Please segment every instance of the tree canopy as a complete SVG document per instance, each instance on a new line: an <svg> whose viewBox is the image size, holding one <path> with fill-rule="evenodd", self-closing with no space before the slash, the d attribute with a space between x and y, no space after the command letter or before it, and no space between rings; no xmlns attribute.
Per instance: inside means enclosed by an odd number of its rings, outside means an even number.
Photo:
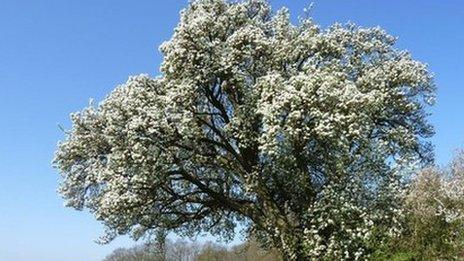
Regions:
<svg viewBox="0 0 464 261"><path fill-rule="evenodd" d="M180 21L171 39L160 47L164 56L159 77L138 74L119 86L98 105L92 105L72 115L72 129L66 132L66 137L59 145L54 162L62 176L60 191L68 206L90 210L107 228L106 241L120 234L131 234L136 238L155 231L172 231L184 235L206 232L226 238L232 237L238 224L248 234L282 251L287 259L330 258L354 259L369 254L371 240L395 235L400 230L402 181L401 170L418 162L426 163L431 160L431 149L427 139L434 133L427 121L427 108L433 101L435 87L426 65L414 60L409 53L395 49L395 39L380 28L363 28L352 25L334 25L324 30L308 17L293 25L288 9L273 11L265 0L233 2L222 0L198 0L192 2L181 13Z"/></svg>

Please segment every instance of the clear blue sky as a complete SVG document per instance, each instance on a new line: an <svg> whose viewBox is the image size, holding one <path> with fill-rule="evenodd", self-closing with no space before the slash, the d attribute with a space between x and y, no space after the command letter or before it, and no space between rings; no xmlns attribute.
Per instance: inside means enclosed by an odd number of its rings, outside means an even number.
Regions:
<svg viewBox="0 0 464 261"><path fill-rule="evenodd" d="M56 144L63 136L57 125L69 126L68 114L86 106L90 97L100 100L116 85L125 81L129 75L142 73L157 74L161 57L157 50L158 45L169 38L178 20L178 11L187 4L187 0L156 1L152 0L125 1L119 0L79 1L39 0L0 0L0 234L0 260L87 260L100 260L118 246L127 246L133 244L128 238L122 238L106 246L99 246L92 241L102 233L102 228L89 213L65 209L56 192L59 177L50 164ZM351 21L363 26L382 26L390 33L399 37L398 47L410 50L415 58L428 63L435 74L438 87L438 101L431 119L436 127L437 133L433 140L439 165L446 163L456 148L464 147L464 90L461 86L464 82L464 2L456 0L431 1L314 0L313 17L324 27L336 21L343 22ZM284 1L272 0L275 8L285 5L289 7L295 18L307 4L303 1Z"/></svg>

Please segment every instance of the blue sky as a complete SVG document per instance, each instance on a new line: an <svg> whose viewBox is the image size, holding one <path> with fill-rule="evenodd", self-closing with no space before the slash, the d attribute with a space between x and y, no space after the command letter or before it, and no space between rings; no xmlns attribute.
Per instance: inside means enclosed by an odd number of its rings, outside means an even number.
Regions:
<svg viewBox="0 0 464 261"><path fill-rule="evenodd" d="M123 1L119 0L80 1L38 0L33 1L17 0L0 0L0 233L0 260L100 260L118 246L128 246L134 244L128 238L121 238L106 246L100 246L93 242L102 232L102 226L88 213L64 208L56 192L59 176L50 164L57 141L64 137L58 127L58 123L69 127L69 113L79 110L88 104L89 98L101 99L118 84L125 82L129 75L144 73L157 76L161 58L157 46L169 38L178 20L178 13L188 0L157 1L153 0ZM433 140L436 147L437 162L442 165L449 160L454 150L464 146L464 88L460 87L464 80L464 3L457 0L429 1L315 0L312 14L316 21L325 27L337 21L346 22L351 21L363 26L381 26L394 35L399 37L398 48L410 50L415 58L428 63L435 74L438 88L438 99L431 118L437 132ZM310 1L286 1L270 0L275 9L284 5L289 7L295 18Z"/></svg>

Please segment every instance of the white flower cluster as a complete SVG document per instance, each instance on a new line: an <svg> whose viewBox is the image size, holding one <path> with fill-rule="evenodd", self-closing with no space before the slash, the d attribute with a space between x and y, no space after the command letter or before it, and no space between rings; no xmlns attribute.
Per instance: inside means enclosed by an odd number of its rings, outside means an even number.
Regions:
<svg viewBox="0 0 464 261"><path fill-rule="evenodd" d="M401 223L404 218L401 204L397 201L403 198L397 193L403 193L404 189L396 177L392 176L383 183L382 188L377 191L366 191L360 179L350 179L343 182L326 185L320 193L320 197L307 211L309 226L305 230L305 246L309 257L315 260L359 260L367 258L372 250L367 247L378 236L376 229L385 229L391 238L401 235L402 230ZM384 208L378 207L388 201L395 200L397 204L389 204ZM369 193L380 193L375 200L370 202L365 199L376 197Z"/></svg>
<svg viewBox="0 0 464 261"><path fill-rule="evenodd" d="M364 254L364 246L363 242L368 241L374 223L370 214L366 207L359 205L356 199L359 195L360 191L356 184L348 183L342 188L337 188L337 186L327 185L321 193L321 199L315 203L315 205L308 210L309 219L311 220L310 227L305 230L306 240L308 251L312 258L317 259L330 259L339 258L340 260L351 259L357 259ZM327 238L324 234L330 235Z"/></svg>

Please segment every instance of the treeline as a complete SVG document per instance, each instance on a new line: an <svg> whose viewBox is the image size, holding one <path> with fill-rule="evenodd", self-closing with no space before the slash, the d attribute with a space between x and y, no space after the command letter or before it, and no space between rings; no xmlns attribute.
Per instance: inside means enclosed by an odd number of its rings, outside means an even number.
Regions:
<svg viewBox="0 0 464 261"><path fill-rule="evenodd" d="M183 240L179 240L174 242L167 240L165 244L161 245L154 243L150 243L129 248L121 248L117 249L102 261L282 261L280 255L274 250L262 250L255 241L251 241L229 248L222 245L210 242L202 244Z"/></svg>

